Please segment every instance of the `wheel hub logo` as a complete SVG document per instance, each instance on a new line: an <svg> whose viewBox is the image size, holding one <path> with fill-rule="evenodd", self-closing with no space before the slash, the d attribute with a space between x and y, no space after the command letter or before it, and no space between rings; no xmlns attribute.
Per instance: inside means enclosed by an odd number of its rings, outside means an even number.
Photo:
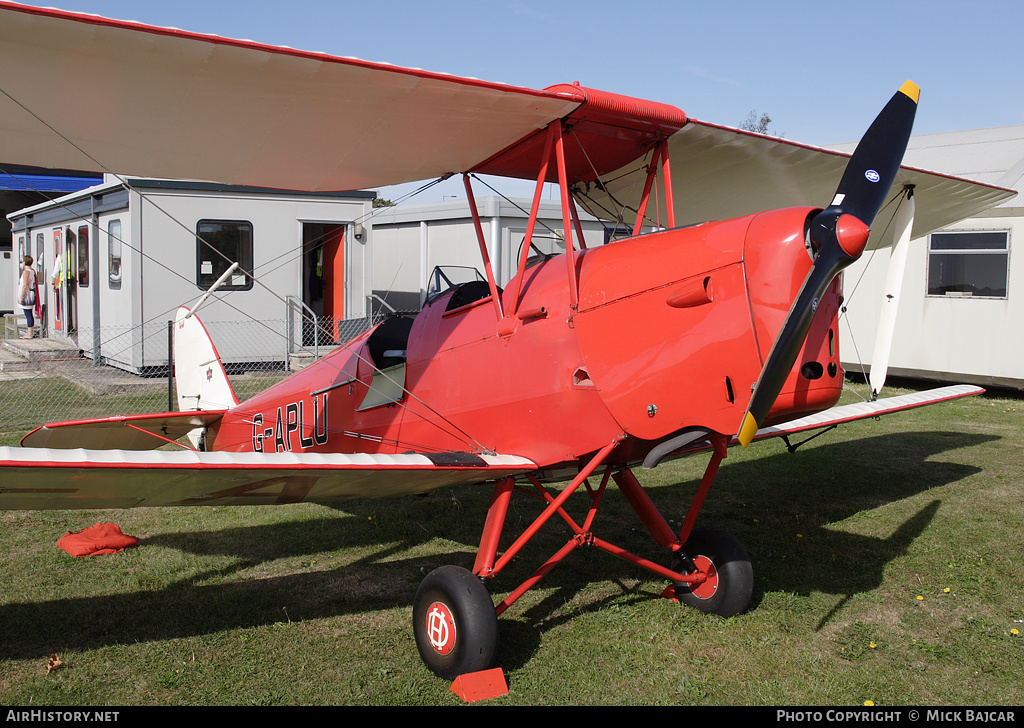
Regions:
<svg viewBox="0 0 1024 728"><path fill-rule="evenodd" d="M426 633L433 649L440 655L447 655L454 649L456 638L456 627L454 619L448 607L443 602L435 602L429 607L426 617Z"/></svg>

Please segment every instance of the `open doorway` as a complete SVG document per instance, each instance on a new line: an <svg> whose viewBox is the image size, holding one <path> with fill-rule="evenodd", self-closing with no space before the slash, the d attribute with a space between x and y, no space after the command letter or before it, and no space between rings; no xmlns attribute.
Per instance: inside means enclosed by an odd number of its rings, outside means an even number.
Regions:
<svg viewBox="0 0 1024 728"><path fill-rule="evenodd" d="M345 225L338 223L302 223L302 301L308 309L303 325L303 346L310 346L314 343L332 345L338 343L339 322L345 318L345 235ZM307 318L310 310L316 318L316 325Z"/></svg>

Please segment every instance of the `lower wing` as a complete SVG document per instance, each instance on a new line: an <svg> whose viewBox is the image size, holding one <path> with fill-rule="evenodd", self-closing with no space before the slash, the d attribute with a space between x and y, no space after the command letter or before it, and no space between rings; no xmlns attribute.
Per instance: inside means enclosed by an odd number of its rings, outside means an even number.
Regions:
<svg viewBox="0 0 1024 728"><path fill-rule="evenodd" d="M761 428L754 436L754 440L778 437L815 429L823 428L909 409L984 393L984 388L969 385L954 385L892 397L840 406L812 415L775 426Z"/></svg>
<svg viewBox="0 0 1024 728"><path fill-rule="evenodd" d="M446 486L481 482L536 469L535 464L523 457L459 453L384 455L380 454L236 453L183 451L66 450L62 449L0 447L0 467L4 485L0 489L0 510L127 508L141 506L200 505L265 505L304 502L326 502L355 497L389 497L420 493Z"/></svg>
<svg viewBox="0 0 1024 728"><path fill-rule="evenodd" d="M752 439L754 441L778 437L786 438L790 435L812 430L832 427L862 419L879 417L883 415L984 393L984 388L968 385L953 385L887 398L834 407L816 414L757 430ZM652 468L665 459L687 455L712 448L707 430L692 430L656 447L644 460L644 468ZM730 447L739 444L739 440L734 436L728 443Z"/></svg>
<svg viewBox="0 0 1024 728"><path fill-rule="evenodd" d="M524 458L506 455L480 456L467 453L416 454L352 454L183 452L0 447L0 467L5 485L0 488L0 509L80 509L183 505L264 505L301 502L327 502L346 498L390 497L420 493L446 486L481 482L536 470L536 464ZM757 431L754 440L781 437L982 393L982 387L957 385L840 407ZM52 437L51 444L61 447L83 437L95 446L116 436L123 449L126 424L136 424L140 441L153 441L153 431L202 425L188 417L219 417L222 413L195 412L48 425L38 430L33 440L40 444ZM680 456L709 448L706 430L686 433L651 452L644 464L652 468L664 458Z"/></svg>

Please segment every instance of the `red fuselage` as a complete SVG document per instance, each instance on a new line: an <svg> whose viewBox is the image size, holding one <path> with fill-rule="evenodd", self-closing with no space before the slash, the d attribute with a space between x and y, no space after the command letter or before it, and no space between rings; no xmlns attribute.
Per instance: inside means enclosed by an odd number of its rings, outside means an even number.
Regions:
<svg viewBox="0 0 1024 728"><path fill-rule="evenodd" d="M804 241L809 208L793 208L644 235L575 253L580 303L571 309L564 255L525 269L514 330L500 336L495 306L487 291L463 304L451 290L431 301L408 327L379 325L319 362L233 409L211 431L212 449L234 451L408 452L490 450L527 457L542 467L574 462L620 437L619 459L640 460L654 445L692 427L729 435L736 433L756 379L812 262ZM807 340L766 425L829 408L840 398L843 374L839 364L837 322L842 280L837 277L819 303ZM503 295L519 288L512 280Z"/></svg>

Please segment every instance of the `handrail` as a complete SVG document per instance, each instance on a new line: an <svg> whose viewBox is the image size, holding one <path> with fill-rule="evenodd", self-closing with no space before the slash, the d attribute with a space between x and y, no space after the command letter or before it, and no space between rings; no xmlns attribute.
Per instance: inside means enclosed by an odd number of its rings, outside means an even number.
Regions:
<svg viewBox="0 0 1024 728"><path fill-rule="evenodd" d="M290 330L291 326L291 312L297 303L300 308L308 311L314 326L314 357L319 360L319 322L315 313L306 303L296 296L290 294L285 296L286 309L286 318ZM290 362L290 357L292 342L292 331L288 331L288 349L286 352L286 363Z"/></svg>
<svg viewBox="0 0 1024 728"><path fill-rule="evenodd" d="M374 293L372 293L367 296L367 301L372 301L372 299L375 299L381 303L385 307L390 310L394 314L398 314L399 312L385 300L385 299ZM371 321L373 320L372 305L371 306L371 311L370 315Z"/></svg>

